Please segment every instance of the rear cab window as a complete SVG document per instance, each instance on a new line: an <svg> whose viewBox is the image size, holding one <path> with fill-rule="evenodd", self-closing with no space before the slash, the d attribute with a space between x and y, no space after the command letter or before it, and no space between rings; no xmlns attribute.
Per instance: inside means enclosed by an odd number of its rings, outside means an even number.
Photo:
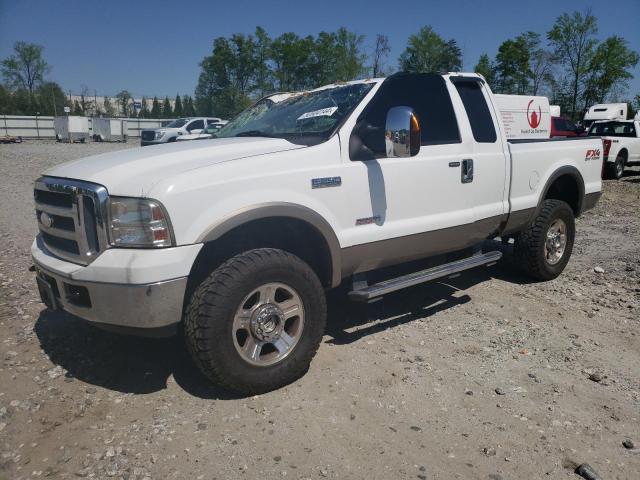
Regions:
<svg viewBox="0 0 640 480"><path fill-rule="evenodd" d="M497 140L497 133L494 125L494 121L485 98L480 81L467 80L463 81L453 81L457 91L460 96L469 120L474 139L479 143L495 143Z"/></svg>
<svg viewBox="0 0 640 480"><path fill-rule="evenodd" d="M593 123L589 131L589 136L604 136L627 137L636 137L635 125L631 122L626 122L612 121L610 122L601 122Z"/></svg>

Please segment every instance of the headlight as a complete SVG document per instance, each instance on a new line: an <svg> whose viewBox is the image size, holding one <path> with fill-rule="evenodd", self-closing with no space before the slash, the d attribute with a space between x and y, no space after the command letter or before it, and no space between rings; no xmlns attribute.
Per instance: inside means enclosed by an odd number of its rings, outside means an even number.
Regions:
<svg viewBox="0 0 640 480"><path fill-rule="evenodd" d="M156 140L160 139L165 135L166 131L162 130L155 132L155 138Z"/></svg>
<svg viewBox="0 0 640 480"><path fill-rule="evenodd" d="M149 199L118 197L110 197L110 222L111 244L115 246L149 248L168 247L173 245L169 218L161 204L157 201Z"/></svg>

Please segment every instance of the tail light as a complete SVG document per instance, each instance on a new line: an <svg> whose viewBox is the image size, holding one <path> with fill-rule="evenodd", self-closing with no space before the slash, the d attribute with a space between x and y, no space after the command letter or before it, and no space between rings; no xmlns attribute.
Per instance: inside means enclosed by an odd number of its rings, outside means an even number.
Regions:
<svg viewBox="0 0 640 480"><path fill-rule="evenodd" d="M612 141L608 139L604 139L606 140L603 140L603 159L605 162L608 158L612 142Z"/></svg>

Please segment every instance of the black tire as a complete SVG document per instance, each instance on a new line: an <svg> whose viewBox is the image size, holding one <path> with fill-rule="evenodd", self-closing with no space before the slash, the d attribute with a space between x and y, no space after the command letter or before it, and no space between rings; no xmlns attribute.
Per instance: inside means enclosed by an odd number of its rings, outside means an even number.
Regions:
<svg viewBox="0 0 640 480"><path fill-rule="evenodd" d="M559 200L550 199L544 200L536 216L527 229L521 232L516 239L514 250L514 259L519 268L523 270L527 275L539 280L550 280L556 278L565 268L570 258L575 238L575 224L574 213L568 204ZM566 243L561 258L554 264L549 263L545 255L545 245L547 238L547 234L552 224L558 219L562 220L566 226Z"/></svg>
<svg viewBox="0 0 640 480"><path fill-rule="evenodd" d="M282 387L298 379L307 371L323 337L326 321L326 303L324 290L316 274L307 264L294 255L284 251L270 248L249 250L231 258L210 274L197 288L191 298L185 313L184 323L185 339L189 350L199 368L210 380L226 389L247 395L263 393ZM236 312L247 295L260 286L270 282L279 282L293 287L299 295L304 309L304 325L298 341L290 353L277 363L267 366L256 366L246 361L237 350L234 341L233 319Z"/></svg>
<svg viewBox="0 0 640 480"><path fill-rule="evenodd" d="M623 176L626 163L626 158L624 153L618 154L614 163L607 163L605 168L606 178L611 179L619 180Z"/></svg>

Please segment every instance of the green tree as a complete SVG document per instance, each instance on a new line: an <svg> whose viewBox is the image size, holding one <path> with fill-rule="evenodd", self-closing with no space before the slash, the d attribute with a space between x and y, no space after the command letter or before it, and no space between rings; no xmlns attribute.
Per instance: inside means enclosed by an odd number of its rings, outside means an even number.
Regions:
<svg viewBox="0 0 640 480"><path fill-rule="evenodd" d="M632 102L631 101L634 112L634 114L632 118L634 118L637 113L640 112L640 93L637 93L634 98Z"/></svg>
<svg viewBox="0 0 640 480"><path fill-rule="evenodd" d="M89 116L94 114L95 108L93 97L90 95L89 90L87 86L83 86L81 91L79 104L81 108L85 115Z"/></svg>
<svg viewBox="0 0 640 480"><path fill-rule="evenodd" d="M280 73L286 74L281 77L293 80L294 89L313 88L325 84L356 79L365 73L366 56L362 51L364 36L348 31L345 27L341 27L335 32L320 32L315 40L311 37L300 38L292 34L286 34L276 40L283 40L282 44L274 42L277 50L273 50L276 76ZM300 61L298 70L290 68Z"/></svg>
<svg viewBox="0 0 640 480"><path fill-rule="evenodd" d="M165 98L162 105L161 118L173 118L173 110L170 101L168 97L165 97Z"/></svg>
<svg viewBox="0 0 640 480"><path fill-rule="evenodd" d="M385 74L385 70L386 60L391 50L387 35L377 34L374 48L372 56L372 63L371 70L373 78L384 76Z"/></svg>
<svg viewBox="0 0 640 480"><path fill-rule="evenodd" d="M496 88L495 81L496 74L495 67L486 53L482 53L480 57L478 63L474 68L474 72L481 74L485 79L491 88L494 89Z"/></svg>
<svg viewBox="0 0 640 480"><path fill-rule="evenodd" d="M110 118L116 116L116 111L109 97L105 96L104 99L103 105L105 117L109 117Z"/></svg>
<svg viewBox="0 0 640 480"><path fill-rule="evenodd" d="M183 109L183 105L182 100L179 94L177 94L175 100L174 104L173 115L178 118L184 116Z"/></svg>
<svg viewBox="0 0 640 480"><path fill-rule="evenodd" d="M131 94L126 90L122 90L116 94L117 103L122 116L127 117L131 114L132 107L132 103L133 99Z"/></svg>
<svg viewBox="0 0 640 480"><path fill-rule="evenodd" d="M34 93L34 96L37 100L41 114L44 115L63 115L64 107L67 103L67 99L60 85L54 82L44 82L38 87Z"/></svg>
<svg viewBox="0 0 640 480"><path fill-rule="evenodd" d="M161 118L162 117L162 113L161 106L157 97L155 95L152 102L151 116L152 118L157 119Z"/></svg>
<svg viewBox="0 0 640 480"><path fill-rule="evenodd" d="M270 58L270 53L272 40L267 33L262 27L258 26L255 31L255 75L255 90L259 97L261 97L274 90L273 75L269 64Z"/></svg>
<svg viewBox="0 0 640 480"><path fill-rule="evenodd" d="M594 103L604 103L614 91L626 90L629 81L633 76L630 70L638 64L639 58L638 53L628 48L626 40L617 36L611 36L598 45L590 62L588 70L589 72L583 97L585 102L583 106L586 108Z"/></svg>
<svg viewBox="0 0 640 480"><path fill-rule="evenodd" d="M86 114L85 113L82 109L82 108L78 100L74 100L73 104L72 115L79 116L83 116Z"/></svg>
<svg viewBox="0 0 640 480"><path fill-rule="evenodd" d="M148 107L148 102L147 98L143 96L141 100L141 107L139 112L138 113L138 118L147 118L151 115L150 114Z"/></svg>
<svg viewBox="0 0 640 480"><path fill-rule="evenodd" d="M201 64L201 71L196 89L196 98L198 114L207 116L215 114L222 116L232 116L251 103L249 96L255 86L256 66L254 61L256 54L256 43L252 35L235 34L229 39L220 36L214 40L212 54L204 58Z"/></svg>
<svg viewBox="0 0 640 480"><path fill-rule="evenodd" d="M15 43L13 49L14 53L6 59L2 61L2 73L8 85L13 88L27 90L31 96L37 87L44 81L44 75L49 71L49 67L42 54L45 47L34 44L19 41Z"/></svg>
<svg viewBox="0 0 640 480"><path fill-rule="evenodd" d="M289 31L272 40L263 28L257 26L254 35L235 34L228 38L220 37L214 39L212 53L203 59L195 95L196 111L202 115L217 115L230 118L247 106L256 98L274 90L301 90L332 82L357 78L364 74L366 57L362 52L364 37L342 28L333 33L321 32L317 38L310 36L302 38Z"/></svg>
<svg viewBox="0 0 640 480"><path fill-rule="evenodd" d="M461 56L461 51L454 39L446 41L429 26L423 26L418 33L410 36L406 47L399 60L401 70L408 72L435 72L460 71L462 63Z"/></svg>
<svg viewBox="0 0 640 480"><path fill-rule="evenodd" d="M322 48L317 44L322 42L334 46L327 38L330 34L321 34L317 42L310 36L303 38L291 32L286 32L273 40L271 47L271 56L274 66L274 74L277 90L284 91L301 90L309 87L319 79L326 78L326 75L322 68L324 59L330 57L330 52L327 48L327 54L323 55Z"/></svg>
<svg viewBox="0 0 640 480"><path fill-rule="evenodd" d="M184 116L187 117L195 117L196 115L196 111L193 105L193 99L190 95L185 95L184 100Z"/></svg>
<svg viewBox="0 0 640 480"><path fill-rule="evenodd" d="M193 99L191 96L185 96L184 99L184 116L188 117L192 117L196 115Z"/></svg>
<svg viewBox="0 0 640 480"><path fill-rule="evenodd" d="M15 114L14 109L15 108L12 95L10 91L1 84L0 85L0 114L7 115Z"/></svg>
<svg viewBox="0 0 640 480"><path fill-rule="evenodd" d="M526 40L522 35L515 38L504 41L500 46L496 58L496 77L498 89L501 93L523 95L528 92L529 84L529 52Z"/></svg>
<svg viewBox="0 0 640 480"><path fill-rule="evenodd" d="M539 95L544 88L549 85L553 78L552 71L552 54L541 46L541 35L535 32L529 31L522 34L519 38L523 39L525 43L529 57L528 65L529 89L529 93L533 95Z"/></svg>
<svg viewBox="0 0 640 480"><path fill-rule="evenodd" d="M12 95L12 99L14 110L14 114L19 115L33 115L37 112L39 108L37 103L37 99L32 95L25 89L19 89L14 91Z"/></svg>
<svg viewBox="0 0 640 480"><path fill-rule="evenodd" d="M640 110L640 93L636 94L634 98L625 102L628 104L628 118L631 119L635 118L635 116Z"/></svg>
<svg viewBox="0 0 640 480"><path fill-rule="evenodd" d="M366 54L362 53L362 47L365 37L349 31L345 27L340 27L335 35L337 48L335 49L336 63L335 78L331 81L348 81L356 79L363 75L365 71Z"/></svg>
<svg viewBox="0 0 640 480"><path fill-rule="evenodd" d="M596 45L597 24L596 17L588 10L583 14L577 11L570 15L566 13L561 15L547 34L547 38L552 48L554 61L564 70L569 90L566 94L569 100L571 117L575 119L578 112L577 101L582 92L586 81Z"/></svg>

